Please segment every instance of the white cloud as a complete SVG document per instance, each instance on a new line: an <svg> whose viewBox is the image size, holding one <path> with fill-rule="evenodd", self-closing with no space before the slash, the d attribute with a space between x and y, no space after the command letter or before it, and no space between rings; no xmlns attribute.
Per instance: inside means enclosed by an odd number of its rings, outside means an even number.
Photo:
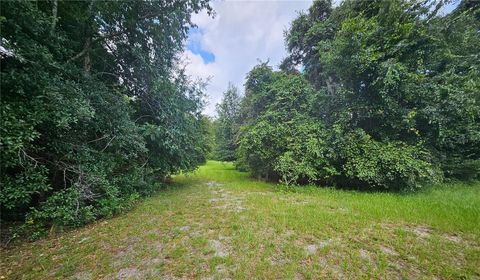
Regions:
<svg viewBox="0 0 480 280"><path fill-rule="evenodd" d="M193 20L198 26L201 31L200 42L202 49L215 54L215 62L205 64L201 57L185 49L184 58L190 62L186 69L190 75L203 78L211 77L210 83L207 90L209 96L208 101L209 105L205 109L205 113L209 115L215 115L215 104L220 101L222 94L230 81L242 91L246 73L258 63L258 59L264 61L269 59L271 65L277 66L286 54L283 34L300 10L305 10L311 5L311 1L224 1L211 3L217 15L213 19L204 13L193 16Z"/></svg>

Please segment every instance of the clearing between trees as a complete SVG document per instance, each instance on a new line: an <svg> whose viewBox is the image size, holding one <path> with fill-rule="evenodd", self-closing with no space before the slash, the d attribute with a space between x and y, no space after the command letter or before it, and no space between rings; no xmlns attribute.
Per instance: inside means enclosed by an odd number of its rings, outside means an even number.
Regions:
<svg viewBox="0 0 480 280"><path fill-rule="evenodd" d="M293 187L286 189L277 185L250 179L247 173L239 172L229 163L210 161L194 173L176 176L173 185L138 204L132 211L111 219L99 221L83 228L33 242L2 249L1 277L8 279L249 279L255 278L282 279L349 279L354 278L423 279L476 279L480 277L480 189L478 185L455 184L434 187L422 192L406 195L387 193L365 193L314 187Z"/></svg>

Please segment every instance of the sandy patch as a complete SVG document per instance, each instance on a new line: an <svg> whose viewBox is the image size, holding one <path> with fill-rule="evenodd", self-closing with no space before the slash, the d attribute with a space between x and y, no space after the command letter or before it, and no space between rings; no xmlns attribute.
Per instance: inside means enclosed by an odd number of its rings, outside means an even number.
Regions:
<svg viewBox="0 0 480 280"><path fill-rule="evenodd" d="M227 257L229 254L228 246L219 240L214 239L212 240L208 240L209 245L211 246L214 251L214 256L219 257Z"/></svg>
<svg viewBox="0 0 480 280"><path fill-rule="evenodd" d="M382 245L380 245L380 247L379 247L381 252L387 255L396 256L397 256L400 254L392 248Z"/></svg>
<svg viewBox="0 0 480 280"><path fill-rule="evenodd" d="M121 280L126 279L142 279L142 275L137 269L133 268L126 268L120 270L117 275L117 279Z"/></svg>

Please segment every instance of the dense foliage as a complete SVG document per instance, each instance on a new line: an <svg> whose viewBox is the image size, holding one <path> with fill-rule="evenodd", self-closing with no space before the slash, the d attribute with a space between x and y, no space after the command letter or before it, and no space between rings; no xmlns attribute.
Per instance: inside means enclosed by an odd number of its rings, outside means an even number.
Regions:
<svg viewBox="0 0 480 280"><path fill-rule="evenodd" d="M31 228L40 230L48 226L76 226L97 218L111 215L121 210L137 197L150 193L170 174L193 169L204 161L208 147L204 136L207 130L207 124L201 115L203 83L189 80L180 66L178 56L181 51L191 23L191 14L206 8L211 13L207 0L176 1L54 1L1 1L1 27L1 184L0 201L3 221L23 221Z"/></svg>
<svg viewBox="0 0 480 280"><path fill-rule="evenodd" d="M327 0L314 1L307 13L300 14L286 33L286 40L289 56L280 64L281 71L274 71L265 63L256 66L247 77L241 111L238 156L238 165L252 171L255 175L270 179L279 179L286 183L323 183L350 187L389 190L414 190L425 184L440 181L443 177L480 178L480 83L479 66L480 26L478 1L464 1L451 13L445 16L437 15L444 2L386 1L344 1L336 8Z"/></svg>

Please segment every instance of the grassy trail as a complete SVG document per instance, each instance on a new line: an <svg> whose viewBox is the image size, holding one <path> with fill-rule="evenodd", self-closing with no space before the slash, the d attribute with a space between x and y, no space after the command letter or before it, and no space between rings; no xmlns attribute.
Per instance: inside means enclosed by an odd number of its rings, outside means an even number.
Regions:
<svg viewBox="0 0 480 280"><path fill-rule="evenodd" d="M452 185L433 188L423 193L408 195L350 192L324 188L303 187L284 192L274 185L249 179L247 174L236 171L230 164L210 162L194 173L175 177L173 186L142 202L130 212L111 219L97 222L84 228L30 243L26 243L2 250L1 275L7 279L265 279L434 279L480 279L480 185Z"/></svg>

